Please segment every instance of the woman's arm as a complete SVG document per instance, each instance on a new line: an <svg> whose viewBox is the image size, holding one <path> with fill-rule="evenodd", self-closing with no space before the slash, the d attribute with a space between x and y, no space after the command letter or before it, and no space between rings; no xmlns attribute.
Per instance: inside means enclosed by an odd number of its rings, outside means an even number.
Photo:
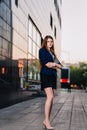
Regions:
<svg viewBox="0 0 87 130"><path fill-rule="evenodd" d="M49 63L45 64L48 68L52 68L55 69L60 68L61 70L62 66L61 65L53 62L47 62Z"/></svg>
<svg viewBox="0 0 87 130"><path fill-rule="evenodd" d="M49 62L45 64L48 68L51 68L56 67L56 63L52 62Z"/></svg>
<svg viewBox="0 0 87 130"><path fill-rule="evenodd" d="M47 58L48 54L47 56L46 51L45 49L40 49L39 52L39 58L42 64L48 67L49 68L57 69L58 68L62 68L60 67L62 66L57 63L53 62L49 62L49 60Z"/></svg>

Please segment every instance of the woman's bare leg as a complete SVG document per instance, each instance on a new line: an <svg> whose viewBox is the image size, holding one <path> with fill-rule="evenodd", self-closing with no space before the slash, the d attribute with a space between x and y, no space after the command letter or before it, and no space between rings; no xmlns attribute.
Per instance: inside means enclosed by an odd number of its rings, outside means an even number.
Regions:
<svg viewBox="0 0 87 130"><path fill-rule="evenodd" d="M49 119L50 117L53 104L53 100L52 99L50 110L49 115ZM56 90L52 89L53 93L53 97L54 95L54 91Z"/></svg>
<svg viewBox="0 0 87 130"><path fill-rule="evenodd" d="M44 112L45 110L45 120L44 121L48 127L52 126L50 124L50 117L52 106L54 93L51 87L47 88L45 88L45 92L47 97L46 99L45 106L44 110L45 108Z"/></svg>

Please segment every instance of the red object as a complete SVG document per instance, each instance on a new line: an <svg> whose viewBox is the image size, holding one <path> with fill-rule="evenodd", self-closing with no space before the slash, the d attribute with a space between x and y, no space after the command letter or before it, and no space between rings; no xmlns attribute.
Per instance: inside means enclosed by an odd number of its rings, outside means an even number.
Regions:
<svg viewBox="0 0 87 130"><path fill-rule="evenodd" d="M63 83L68 83L69 81L69 79L63 78L65 79L61 79L60 82Z"/></svg>

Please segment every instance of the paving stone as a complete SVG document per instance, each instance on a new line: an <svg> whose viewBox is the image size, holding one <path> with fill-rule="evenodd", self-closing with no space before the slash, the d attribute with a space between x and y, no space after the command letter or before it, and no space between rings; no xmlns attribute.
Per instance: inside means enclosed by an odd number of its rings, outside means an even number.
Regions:
<svg viewBox="0 0 87 130"><path fill-rule="evenodd" d="M54 128L54 130L87 130L87 93L83 92L85 91L76 90L72 90L71 94L66 91L62 90L59 91L55 92L57 93L57 92L59 93L55 95L53 107L51 115L51 123ZM45 97L38 97L40 98L36 98L22 102L6 108L0 109L0 130L45 130L43 127L42 123L44 118L44 109Z"/></svg>

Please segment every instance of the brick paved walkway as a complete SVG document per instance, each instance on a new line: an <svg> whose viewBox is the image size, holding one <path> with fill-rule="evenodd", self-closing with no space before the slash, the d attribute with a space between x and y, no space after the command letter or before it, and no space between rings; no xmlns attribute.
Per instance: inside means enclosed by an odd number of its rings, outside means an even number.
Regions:
<svg viewBox="0 0 87 130"><path fill-rule="evenodd" d="M70 93L69 93L65 91L60 91L59 90L58 95L56 95L54 99L54 103L52 111L51 120L52 125L54 128L54 130L87 130L87 93L79 91L73 91ZM37 98L22 102L6 108L2 109L0 109L0 130L44 130L43 125L42 127L42 122L44 117L43 113L44 109L44 105L45 97L41 97Z"/></svg>

